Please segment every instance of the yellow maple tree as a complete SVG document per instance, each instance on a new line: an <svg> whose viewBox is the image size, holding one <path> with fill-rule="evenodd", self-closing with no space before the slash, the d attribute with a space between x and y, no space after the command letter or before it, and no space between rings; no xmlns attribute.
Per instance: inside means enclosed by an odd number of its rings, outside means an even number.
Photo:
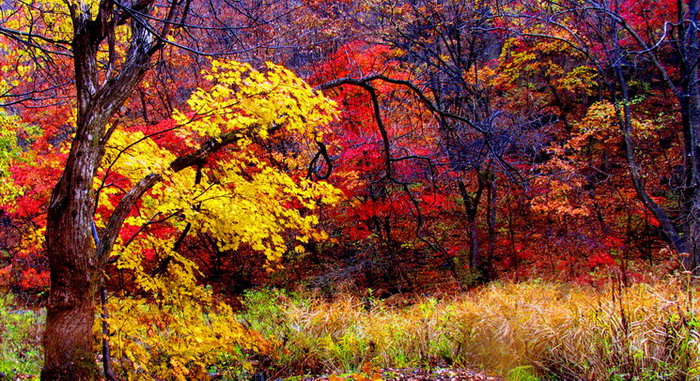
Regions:
<svg viewBox="0 0 700 381"><path fill-rule="evenodd" d="M203 73L212 86L194 91L188 102L189 110L174 112L176 126L173 130L177 138L194 145L208 139L233 139L233 143L209 163L174 171L171 164L177 156L142 132L114 131L108 145L101 174L117 173L121 182L135 183L153 172L163 177L143 198L138 212L125 219L125 224L136 227L147 226L154 216L178 216L166 221L178 232L205 233L214 238L222 250L235 250L244 245L264 254L270 264L277 263L288 250L302 251L301 243L328 238L324 232L316 228L318 217L314 213L321 205L335 203L341 193L326 182L309 180L291 171L283 171L260 157L259 141L283 138L292 142L296 148L282 156L297 168L315 152L310 151L323 135L323 128L336 116L335 105L285 68L272 64L259 71L246 64L232 61L212 60L211 69ZM269 345L260 335L238 322L227 304L214 302L211 291L197 282L197 264L178 252L172 236L139 234L126 240L118 236L113 252L117 267L130 273L141 292L139 297L111 298L107 320L117 370L131 379L171 378L184 380L206 378L209 368L221 363L245 365L241 350L264 351ZM95 182L95 190L99 191L100 205L109 205L110 199L121 192L119 186L105 186L101 179ZM162 271L154 271L145 264L144 251L153 251L157 261L167 264ZM97 229L105 228L106 220L98 212L96 219ZM98 320L95 330L102 331Z"/></svg>

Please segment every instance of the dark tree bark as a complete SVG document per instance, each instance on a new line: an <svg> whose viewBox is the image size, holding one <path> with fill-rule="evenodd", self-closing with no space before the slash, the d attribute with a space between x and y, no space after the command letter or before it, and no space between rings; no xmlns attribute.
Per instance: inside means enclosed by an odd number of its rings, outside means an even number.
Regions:
<svg viewBox="0 0 700 381"><path fill-rule="evenodd" d="M481 270L482 264L478 233L478 223L477 219L478 215L478 208L485 185L483 181L481 172L478 172L478 186L474 196L470 196L463 181L458 181L458 185L459 191L464 203L465 213L467 221L467 230L470 240L469 265L471 270Z"/></svg>
<svg viewBox="0 0 700 381"><path fill-rule="evenodd" d="M95 16L88 8L71 2L70 11L74 32L72 47L77 99L77 118L74 136L63 174L53 191L48 211L46 241L51 277L51 285L44 338L45 361L41 376L43 380L90 380L97 376L92 332L96 310L95 301L101 275L122 223L138 199L162 178L159 174L147 175L125 194L110 218L96 247L91 232L95 202L92 183L105 151L105 145L111 134L108 123L143 78L153 55L164 47L162 37L167 35L175 20L185 19L182 13L189 8L187 0L171 2L165 20L157 27L148 23L146 18L154 9L153 0L140 1L118 7L112 0L102 0ZM239 138L233 134L207 141L198 151L173 161L171 170L178 171L201 162L207 156ZM116 26L129 23L130 35L129 47L124 57L118 58L114 55L113 38ZM108 66L100 68L97 61L98 47L107 41L110 54Z"/></svg>
<svg viewBox="0 0 700 381"><path fill-rule="evenodd" d="M154 36L137 23L133 23L131 45L124 68L117 76L102 84L98 83L97 49L115 23L111 17L114 3L106 1L101 4L98 16L93 21L90 12L73 4L70 10L74 28L73 51L77 97L77 113L76 132L62 176L54 189L48 209L46 241L51 277L51 286L44 337L44 351L45 361L41 378L45 380L75 380L92 379L96 374L92 330L95 314L95 297L104 264L98 257L91 233L94 207L93 180L105 150L104 146L109 136L106 125L144 75L151 55L160 47L152 43Z"/></svg>
<svg viewBox="0 0 700 381"><path fill-rule="evenodd" d="M681 81L678 94L680 102L685 146L685 166L686 170L685 199L686 242L685 249L692 255L685 260L686 267L697 272L700 261L700 86L698 73L700 61L699 31L697 23L700 12L700 2L696 0L687 0L684 8L683 2L679 0L677 5L679 10L679 30L678 53L680 60Z"/></svg>
<svg viewBox="0 0 700 381"><path fill-rule="evenodd" d="M483 263L485 281L489 281L495 279L496 275L494 267L494 259L496 247L497 232L496 228L497 220L497 207L496 203L497 199L497 193L496 178L489 172L489 178L486 185L487 189L487 203L486 218L488 239L487 242L487 249L485 259Z"/></svg>

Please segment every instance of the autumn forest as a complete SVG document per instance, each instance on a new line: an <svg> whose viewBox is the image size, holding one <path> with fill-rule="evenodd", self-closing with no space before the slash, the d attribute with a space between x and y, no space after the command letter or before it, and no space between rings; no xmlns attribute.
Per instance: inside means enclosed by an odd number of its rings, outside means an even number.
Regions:
<svg viewBox="0 0 700 381"><path fill-rule="evenodd" d="M0 380L30 379L55 380L382 380L687 380L700 378L700 301L696 301L700 251L700 0L0 0Z"/></svg>

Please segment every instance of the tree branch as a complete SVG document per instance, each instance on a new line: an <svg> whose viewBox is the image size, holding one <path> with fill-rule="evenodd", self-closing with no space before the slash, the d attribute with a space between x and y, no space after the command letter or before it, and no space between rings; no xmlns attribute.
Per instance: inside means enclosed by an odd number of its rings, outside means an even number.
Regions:
<svg viewBox="0 0 700 381"><path fill-rule="evenodd" d="M156 184L163 180L163 174L152 173L143 178L136 184L122 197L114 211L110 217L106 227L102 234L103 236L97 251L98 260L103 263L112 251L117 236L124 221L138 200L150 189ZM211 138L204 143L197 151L180 157L171 162L169 169L173 172L179 172L187 168L204 163L209 156L217 152L223 148L240 140L244 136L238 132L230 132L215 138ZM268 133L272 135L281 128L281 125L274 125L268 128Z"/></svg>

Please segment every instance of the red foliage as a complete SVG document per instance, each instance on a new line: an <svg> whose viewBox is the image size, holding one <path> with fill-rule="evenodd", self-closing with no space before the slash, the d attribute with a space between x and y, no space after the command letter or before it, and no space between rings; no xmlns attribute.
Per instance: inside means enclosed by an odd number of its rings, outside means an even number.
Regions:
<svg viewBox="0 0 700 381"><path fill-rule="evenodd" d="M602 252L597 252L588 258L587 265L591 270L597 267L612 267L616 265L616 263L614 259L609 253L601 251Z"/></svg>
<svg viewBox="0 0 700 381"><path fill-rule="evenodd" d="M25 291L31 291L44 290L48 288L50 281L50 275L48 271L44 271L40 272L33 268L29 268L21 273L21 277L19 281L19 286Z"/></svg>

